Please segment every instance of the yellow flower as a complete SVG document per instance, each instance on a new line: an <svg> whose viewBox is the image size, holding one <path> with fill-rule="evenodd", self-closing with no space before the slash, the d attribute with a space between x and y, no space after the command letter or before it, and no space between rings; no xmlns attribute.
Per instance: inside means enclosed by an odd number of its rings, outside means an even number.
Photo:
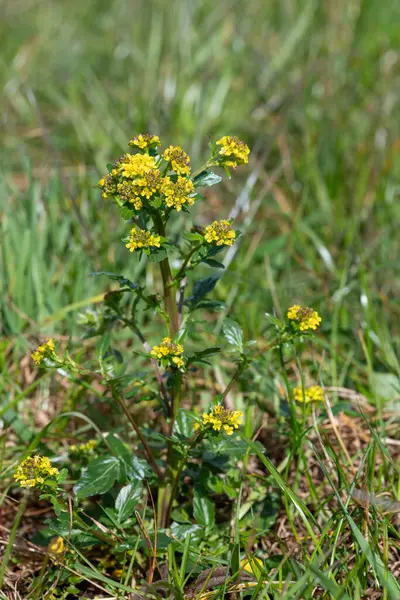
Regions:
<svg viewBox="0 0 400 600"><path fill-rule="evenodd" d="M238 429L242 422L243 414L241 411L232 411L224 408L224 407L217 405L212 409L210 413L203 413L202 418L204 427L210 426L215 431L223 431L228 435L233 435L234 429Z"/></svg>
<svg viewBox="0 0 400 600"><path fill-rule="evenodd" d="M84 443L77 445L74 444L69 447L69 449L71 453L82 454L93 454L94 451L97 447L98 443L95 439L91 439Z"/></svg>
<svg viewBox="0 0 400 600"><path fill-rule="evenodd" d="M56 537L53 537L48 546L48 553L51 554L60 554L64 552L65 548L65 544L64 539L60 536Z"/></svg>
<svg viewBox="0 0 400 600"><path fill-rule="evenodd" d="M215 143L221 147L219 153L223 165L234 168L240 165L248 163L248 156L250 151L247 145L236 137L232 136L224 136Z"/></svg>
<svg viewBox="0 0 400 600"><path fill-rule="evenodd" d="M136 155L126 154L117 161L118 166L117 167L122 176L130 179L138 177L142 177L149 171L156 169L156 162L154 158L146 154L134 154Z"/></svg>
<svg viewBox="0 0 400 600"><path fill-rule="evenodd" d="M35 351L30 355L36 365L41 365L44 358L48 358L52 359L56 358L55 353L55 347L53 339L49 338L44 344L38 346Z"/></svg>
<svg viewBox="0 0 400 600"><path fill-rule="evenodd" d="M236 236L235 232L230 226L229 221L225 220L215 221L210 225L205 228L205 239L208 243L213 244L220 246L224 245L231 246Z"/></svg>
<svg viewBox="0 0 400 600"><path fill-rule="evenodd" d="M135 227L130 230L130 240L125 246L132 252L139 248L139 249L155 247L160 247L161 240L160 236L155 235L148 231L144 230Z"/></svg>
<svg viewBox="0 0 400 600"><path fill-rule="evenodd" d="M117 184L113 173L108 173L103 177L99 180L98 185L101 189L103 198L107 199L109 197L114 195L117 191Z"/></svg>
<svg viewBox="0 0 400 600"><path fill-rule="evenodd" d="M317 329L322 321L321 317L318 314L314 309L306 307L302 307L299 305L295 305L290 307L287 313L288 319L295 322L299 326L300 331L304 331L313 330Z"/></svg>
<svg viewBox="0 0 400 600"><path fill-rule="evenodd" d="M295 400L299 402L311 403L312 402L324 402L324 394L323 390L320 386L317 385L304 388L304 397L303 395L303 391L301 387L297 387L293 389L293 395Z"/></svg>
<svg viewBox="0 0 400 600"><path fill-rule="evenodd" d="M193 205L195 200L189 195L194 192L194 186L191 180L180 176L179 175L176 182L172 181L170 177L164 177L161 187L161 191L165 198L165 202L168 207L174 207L179 212L184 204Z"/></svg>
<svg viewBox="0 0 400 600"><path fill-rule="evenodd" d="M57 468L51 466L49 458L36 455L36 456L27 458L18 466L14 476L15 480L18 481L21 487L34 487L38 485L40 486L46 483L46 479L56 476L60 473Z"/></svg>
<svg viewBox="0 0 400 600"><path fill-rule="evenodd" d="M167 162L171 164L172 169L179 175L190 175L190 157L178 146L174 146L170 145L163 153L163 157Z"/></svg>
<svg viewBox="0 0 400 600"><path fill-rule="evenodd" d="M162 341L160 345L155 345L152 349L150 355L154 358L170 364L171 364L179 369L184 366L184 362L182 356L184 351L182 345L178 343L172 341L170 337L165 337Z"/></svg>
<svg viewBox="0 0 400 600"><path fill-rule="evenodd" d="M160 145L160 140L158 136L146 133L148 134L139 134L135 136L127 143L131 146L135 146L143 150L148 149L152 147Z"/></svg>

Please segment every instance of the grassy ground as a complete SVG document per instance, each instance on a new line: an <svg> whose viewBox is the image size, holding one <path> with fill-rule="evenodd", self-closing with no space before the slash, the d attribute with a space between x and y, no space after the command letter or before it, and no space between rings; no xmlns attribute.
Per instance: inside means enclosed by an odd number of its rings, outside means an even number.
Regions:
<svg viewBox="0 0 400 600"><path fill-rule="evenodd" d="M327 413L311 421L295 459L286 470L292 432L284 417L282 379L274 363L263 360L235 390L231 400L240 408L252 402L245 429L251 435L253 423L266 426L260 439L292 490L309 503L321 537L312 541L296 506L261 462L254 466L265 479L265 492L278 503L274 520L261 516L244 524L249 552L264 559L269 582L264 598L396 598L396 590L386 577L387 569L399 578L400 552L397 503L400 499L398 422L400 390L399 336L400 308L399 176L400 6L395 0L308 1L280 0L238 2L93 0L61 2L18 0L2 3L4 17L0 25L3 144L1 161L0 248L0 416L3 420L2 480L6 484L26 445L61 409L81 409L95 419L96 408L86 405L82 393L46 378L38 379L27 355L44 335L79 343L78 312L98 301L106 281L88 276L93 270L128 272L132 280L153 276L143 263L128 265L125 248L118 243L123 231L111 208L94 187L107 162L126 149L126 140L139 131L154 131L167 143L180 143L199 164L211 137L235 133L252 147L250 166L207 197L208 203L196 208L199 225L234 211L244 235L215 294L226 306L219 318L203 326L211 341L219 334L226 313L241 324L247 339L262 339L266 333L265 311L281 316L293 302L315 307L323 317L322 333L303 361L304 377L327 386L335 417ZM224 364L208 373L200 397L205 403L211 384L229 380ZM15 503L7 497L1 503L9 527L15 513ZM359 503L341 507L344 489L354 491ZM296 361L287 361L288 377L297 382ZM16 577L10 574L4 597L12 598ZM38 524L21 531L21 544ZM380 509L382 498L389 499L389 510ZM30 566L22 573L28 579L33 574ZM218 557L206 546L205 556ZM356 407L362 399L362 416Z"/></svg>

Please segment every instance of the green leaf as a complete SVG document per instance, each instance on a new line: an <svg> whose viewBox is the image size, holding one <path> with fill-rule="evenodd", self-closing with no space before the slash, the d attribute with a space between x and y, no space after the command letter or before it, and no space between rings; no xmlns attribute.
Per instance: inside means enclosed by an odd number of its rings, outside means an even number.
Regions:
<svg viewBox="0 0 400 600"><path fill-rule="evenodd" d="M265 313L265 316L269 323L270 323L279 329L283 329L282 328L284 325L278 318L273 315L272 315L269 313Z"/></svg>
<svg viewBox="0 0 400 600"><path fill-rule="evenodd" d="M196 488L194 493L193 506L194 517L198 524L209 527L213 527L215 520L215 504L207 496L202 489Z"/></svg>
<svg viewBox="0 0 400 600"><path fill-rule="evenodd" d="M222 263L211 258L206 258L201 261L201 262L205 263L210 266L214 268L223 269L225 268L225 265Z"/></svg>
<svg viewBox="0 0 400 600"><path fill-rule="evenodd" d="M86 498L98 494L102 494L106 492L111 488L118 477L120 472L120 461L114 456L109 455L97 458L90 462L78 482L73 488L77 498Z"/></svg>
<svg viewBox="0 0 400 600"><path fill-rule="evenodd" d="M200 279L195 283L193 288L192 293L189 298L185 301L185 305L189 306L190 310L191 309L195 308L198 303L210 292L213 290L219 279L219 275L214 275L209 277Z"/></svg>
<svg viewBox="0 0 400 600"><path fill-rule="evenodd" d="M200 233L196 233L186 232L188 233L183 233L182 236L185 239L189 241L197 242L201 242L203 241L203 237Z"/></svg>
<svg viewBox="0 0 400 600"><path fill-rule="evenodd" d="M222 181L221 177L210 170L205 170L197 176L194 180L194 185L195 189L202 187L210 187L217 184Z"/></svg>
<svg viewBox="0 0 400 600"><path fill-rule="evenodd" d="M142 484L137 480L134 482L132 482L122 488L119 493L116 499L115 504L115 508L117 511L117 517L119 522L122 522L133 515L134 508L141 497L142 493Z"/></svg>
<svg viewBox="0 0 400 600"><path fill-rule="evenodd" d="M137 284L126 278L125 276L104 271L99 271L101 272L94 272L90 273L90 276L96 276L103 275L107 277L112 280L116 281L119 283L120 287L127 287L132 290L136 290L141 287Z"/></svg>
<svg viewBox="0 0 400 600"><path fill-rule="evenodd" d="M177 415L176 419L174 423L173 431L173 435L178 436L176 437L187 439L192 437L194 432L193 425L193 420L189 412L181 408L180 408Z"/></svg>
<svg viewBox="0 0 400 600"><path fill-rule="evenodd" d="M226 318L223 323L223 333L229 344L236 347L239 352L243 353L243 334L242 330L240 326L237 322L230 318Z"/></svg>
<svg viewBox="0 0 400 600"><path fill-rule="evenodd" d="M160 249L152 250L148 255L148 260L151 262L157 263L162 261L163 260L167 257L167 252L165 248L158 248Z"/></svg>
<svg viewBox="0 0 400 600"><path fill-rule="evenodd" d="M125 206L122 206L120 209L120 214L122 219L126 220L130 220L135 216L135 212L131 209Z"/></svg>

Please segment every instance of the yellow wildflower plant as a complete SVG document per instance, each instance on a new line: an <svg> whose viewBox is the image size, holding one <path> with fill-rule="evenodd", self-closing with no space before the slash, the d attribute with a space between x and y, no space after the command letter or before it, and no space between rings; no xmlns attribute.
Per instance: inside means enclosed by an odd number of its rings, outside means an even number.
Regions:
<svg viewBox="0 0 400 600"><path fill-rule="evenodd" d="M203 413L202 418L202 426L208 429L219 432L223 432L228 435L232 435L235 429L238 429L242 422L243 416L243 412L236 410L232 411L224 408L223 406L218 405L213 407L209 413ZM201 425L196 424L194 429L199 429Z"/></svg>
<svg viewBox="0 0 400 600"><path fill-rule="evenodd" d="M161 244L161 237L153 234L151 232L134 227L130 232L130 237L129 242L125 245L132 253L136 250L149 249L153 247L159 248Z"/></svg>
<svg viewBox="0 0 400 600"><path fill-rule="evenodd" d="M224 245L228 246L232 246L235 239L236 235L235 231L231 227L229 221L225 220L221 220L219 221L215 221L210 225L205 228L204 237L207 243L217 245L215 246L220 246Z"/></svg>
<svg viewBox="0 0 400 600"><path fill-rule="evenodd" d="M40 487L47 484L49 479L57 477L59 474L58 468L52 467L48 457L36 455L36 456L26 458L18 467L14 475L14 479L18 482L20 486L25 488Z"/></svg>
<svg viewBox="0 0 400 600"><path fill-rule="evenodd" d="M177 343L173 341L169 337L165 337L162 341L160 345L155 345L151 351L150 356L164 363L169 364L178 368L179 369L184 366L184 361L182 357L184 350L181 344Z"/></svg>
<svg viewBox="0 0 400 600"><path fill-rule="evenodd" d="M54 342L52 338L49 338L46 342L38 346L35 351L30 355L36 365L40 366L45 358L56 359L55 348Z"/></svg>
<svg viewBox="0 0 400 600"><path fill-rule="evenodd" d="M194 193L194 186L192 180L179 176L175 182L169 177L164 177L161 187L161 191L165 198L165 203L169 208L173 207L179 212L185 204L192 206L194 203L194 198L189 195Z"/></svg>
<svg viewBox="0 0 400 600"><path fill-rule="evenodd" d="M147 134L139 134L133 137L128 143L128 145L136 147L142 150L147 150L150 148L155 147L160 145L160 139L158 136L146 133Z"/></svg>
<svg viewBox="0 0 400 600"><path fill-rule="evenodd" d="M322 321L321 317L318 314L314 309L306 307L302 307L299 305L295 305L290 307L287 313L288 319L297 325L300 331L316 330L319 326Z"/></svg>
<svg viewBox="0 0 400 600"><path fill-rule="evenodd" d="M223 165L228 167L235 168L240 165L248 163L248 156L250 152L249 147L241 140L234 136L224 136L216 142L217 146L222 146L219 150L219 156Z"/></svg>
<svg viewBox="0 0 400 600"><path fill-rule="evenodd" d="M190 176L190 158L187 153L182 150L179 146L173 146L171 145L164 151L163 156L164 160L170 164L173 170L179 175L183 175Z"/></svg>
<svg viewBox="0 0 400 600"><path fill-rule="evenodd" d="M322 387L315 385L304 388L304 395L302 387L297 387L293 389L293 396L296 401L308 404L314 402L324 402L324 392Z"/></svg>

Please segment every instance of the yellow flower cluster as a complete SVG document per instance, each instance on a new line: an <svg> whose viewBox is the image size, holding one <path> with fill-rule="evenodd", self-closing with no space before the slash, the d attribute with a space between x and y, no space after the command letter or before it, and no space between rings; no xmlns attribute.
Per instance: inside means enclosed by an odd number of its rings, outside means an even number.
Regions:
<svg viewBox="0 0 400 600"><path fill-rule="evenodd" d="M236 137L232 136L224 136L215 143L220 146L219 154L222 160L222 164L234 168L240 165L248 163L248 156L250 151L247 145Z"/></svg>
<svg viewBox="0 0 400 600"><path fill-rule="evenodd" d="M146 154L137 154L133 155L127 154L122 158L122 162L119 163L118 169L122 176L130 179L139 177L143 177L146 173L156 168L156 163L155 158Z"/></svg>
<svg viewBox="0 0 400 600"><path fill-rule="evenodd" d="M171 145L164 151L163 156L166 162L170 163L173 170L179 175L183 175L190 176L190 157L178 146L173 146Z"/></svg>
<svg viewBox="0 0 400 600"><path fill-rule="evenodd" d="M157 169L153 169L144 173L143 176L132 180L124 180L117 184L117 191L121 198L130 202L133 203L136 210L140 210L143 206L143 199L149 200L158 192L162 179L160 171Z"/></svg>
<svg viewBox="0 0 400 600"><path fill-rule="evenodd" d="M155 247L160 247L161 241L160 236L155 235L148 231L144 230L135 227L130 230L130 237L129 241L125 246L132 252L137 249L141 249Z"/></svg>
<svg viewBox="0 0 400 600"><path fill-rule="evenodd" d="M210 225L205 228L205 240L210 244L214 244L218 246L226 245L227 246L231 246L236 236L235 232L230 226L229 221L225 220L221 220L219 221L215 221Z"/></svg>
<svg viewBox="0 0 400 600"><path fill-rule="evenodd" d="M184 367L184 362L182 358L183 352L183 348L181 344L173 342L170 337L165 337L162 341L160 345L155 345L152 349L150 355L154 358L171 363L178 368Z"/></svg>
<svg viewBox="0 0 400 600"><path fill-rule="evenodd" d="M80 454L92 454L95 449L97 448L98 442L94 439L92 439L85 443L83 443L76 445L74 444L69 447L69 449L71 453Z"/></svg>
<svg viewBox="0 0 400 600"><path fill-rule="evenodd" d="M146 150L153 147L160 145L160 140L158 136L146 133L148 134L139 134L129 141L129 146L135 146L142 150Z"/></svg>
<svg viewBox="0 0 400 600"><path fill-rule="evenodd" d="M174 181L169 177L165 177L161 186L161 191L165 198L166 206L175 208L178 212L181 211L183 205L187 204L191 206L194 204L194 199L190 196L194 191L194 186L191 180L180 176L176 179L178 180Z"/></svg>
<svg viewBox="0 0 400 600"><path fill-rule="evenodd" d="M305 307L304 308L299 305L295 305L290 307L287 313L288 319L295 322L298 326L301 332L302 331L314 330L318 328L322 320L321 318L315 310L311 308Z"/></svg>
<svg viewBox="0 0 400 600"><path fill-rule="evenodd" d="M54 342L52 338L50 338L43 344L38 346L35 351L31 355L31 357L37 366L41 365L44 358L55 358L55 347Z"/></svg>
<svg viewBox="0 0 400 600"><path fill-rule="evenodd" d="M303 391L301 387L297 387L293 389L293 395L295 400L299 402L311 403L312 402L323 402L324 398L324 394L323 390L320 386L317 385L304 388L304 396Z"/></svg>
<svg viewBox="0 0 400 600"><path fill-rule="evenodd" d="M237 410L233 411L226 409L223 407L218 405L213 408L210 413L203 413L202 417L203 425L210 426L215 431L222 431L229 435L233 435L234 429L238 429L242 422L243 414L242 412Z"/></svg>
<svg viewBox="0 0 400 600"><path fill-rule="evenodd" d="M37 455L35 456L26 458L18 467L14 475L15 480L19 482L20 486L30 488L38 485L40 486L46 483L46 479L56 476L60 473L57 468L51 466L49 458Z"/></svg>
<svg viewBox="0 0 400 600"><path fill-rule="evenodd" d="M109 173L103 177L99 180L98 185L101 189L103 198L107 198L117 193L117 183L115 179L115 175L117 171L114 173Z"/></svg>

